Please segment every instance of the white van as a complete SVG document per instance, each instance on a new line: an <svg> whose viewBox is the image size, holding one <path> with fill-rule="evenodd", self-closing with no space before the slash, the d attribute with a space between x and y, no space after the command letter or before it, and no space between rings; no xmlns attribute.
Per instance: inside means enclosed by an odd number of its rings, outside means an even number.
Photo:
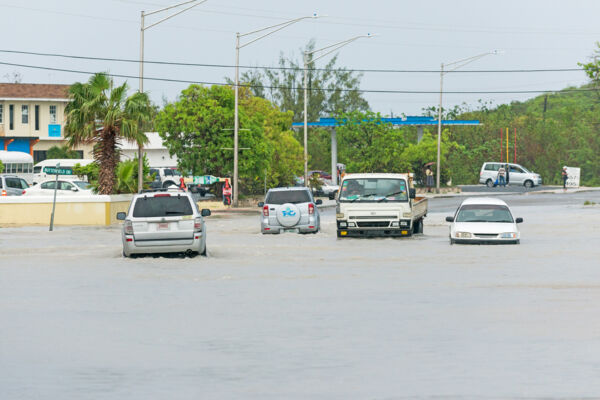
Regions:
<svg viewBox="0 0 600 400"><path fill-rule="evenodd" d="M36 164L33 168L33 183L35 184L48 179L54 179L57 175L45 173L47 167L55 168L57 164L60 164L60 168L64 174L59 175L59 178L65 180L82 180L74 174L72 169L76 164L80 164L83 167L95 161L92 159L47 159Z"/></svg>
<svg viewBox="0 0 600 400"><path fill-rule="evenodd" d="M32 184L34 179L33 172L33 158L30 154L18 151L10 151L0 150L0 160L4 166L4 172L2 173L14 175L25 180L28 184Z"/></svg>
<svg viewBox="0 0 600 400"><path fill-rule="evenodd" d="M508 169L509 177L509 182L506 184L515 185L522 185L527 188L542 185L542 179L540 175L527 169L521 165L512 163L486 162L481 166L479 183L487 185L489 187L493 187L497 178L499 168L502 166L506 169Z"/></svg>

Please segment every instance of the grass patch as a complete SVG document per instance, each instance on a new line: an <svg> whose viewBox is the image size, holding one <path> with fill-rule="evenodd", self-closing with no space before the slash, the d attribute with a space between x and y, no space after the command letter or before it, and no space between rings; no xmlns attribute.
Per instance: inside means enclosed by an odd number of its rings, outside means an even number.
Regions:
<svg viewBox="0 0 600 400"><path fill-rule="evenodd" d="M597 203L587 200L584 202L584 206L592 205L596 205Z"/></svg>

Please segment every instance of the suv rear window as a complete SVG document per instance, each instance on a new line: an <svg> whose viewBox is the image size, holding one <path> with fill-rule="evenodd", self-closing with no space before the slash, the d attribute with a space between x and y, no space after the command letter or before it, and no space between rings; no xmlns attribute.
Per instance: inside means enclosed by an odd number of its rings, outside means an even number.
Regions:
<svg viewBox="0 0 600 400"><path fill-rule="evenodd" d="M307 190L288 190L284 191L275 191L269 192L265 201L268 204L302 203L306 203L311 202L310 196Z"/></svg>
<svg viewBox="0 0 600 400"><path fill-rule="evenodd" d="M141 197L136 200L133 213L133 217L137 218L160 217L187 215L193 215L193 211L191 203L187 196L161 196L157 197Z"/></svg>

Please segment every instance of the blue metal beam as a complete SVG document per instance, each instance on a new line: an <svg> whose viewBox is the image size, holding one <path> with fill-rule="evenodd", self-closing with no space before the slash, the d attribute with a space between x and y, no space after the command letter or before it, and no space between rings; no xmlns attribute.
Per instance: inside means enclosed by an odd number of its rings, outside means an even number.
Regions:
<svg viewBox="0 0 600 400"><path fill-rule="evenodd" d="M381 118L381 122L391 124L394 126L426 126L437 125L438 121L433 117L413 116L409 116L404 118ZM318 127L332 127L344 125L346 121L333 118L320 118L319 122L309 122L307 126ZM476 126L481 125L479 120L442 120L442 125L467 126ZM294 122L292 125L293 128L298 128L304 126L303 122Z"/></svg>

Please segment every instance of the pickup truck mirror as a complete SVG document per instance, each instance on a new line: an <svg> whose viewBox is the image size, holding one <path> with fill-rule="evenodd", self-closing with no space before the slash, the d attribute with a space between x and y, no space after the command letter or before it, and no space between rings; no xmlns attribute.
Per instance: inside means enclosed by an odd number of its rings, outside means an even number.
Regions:
<svg viewBox="0 0 600 400"><path fill-rule="evenodd" d="M316 205L321 205L323 203L321 199L317 199L315 202Z"/></svg>
<svg viewBox="0 0 600 400"><path fill-rule="evenodd" d="M126 218L126 213L124 212L118 212L116 216L117 220L125 220Z"/></svg>
<svg viewBox="0 0 600 400"><path fill-rule="evenodd" d="M447 216L445 220L447 221L445 222L454 222L454 217L452 216Z"/></svg>
<svg viewBox="0 0 600 400"><path fill-rule="evenodd" d="M261 208L264 206L264 202L259 202L258 205L258 207L262 207Z"/></svg>
<svg viewBox="0 0 600 400"><path fill-rule="evenodd" d="M409 196L412 200L413 199L416 197L416 189L414 188L409 188Z"/></svg>
<svg viewBox="0 0 600 400"><path fill-rule="evenodd" d="M521 217L517 218L516 219L516 223L522 223L523 222L523 218L519 218Z"/></svg>
<svg viewBox="0 0 600 400"><path fill-rule="evenodd" d="M207 217L211 215L211 213L210 209L202 209L201 212L201 216L203 217Z"/></svg>
<svg viewBox="0 0 600 400"><path fill-rule="evenodd" d="M328 197L331 200L335 200L336 194L338 192L333 191L335 192L329 192Z"/></svg>

